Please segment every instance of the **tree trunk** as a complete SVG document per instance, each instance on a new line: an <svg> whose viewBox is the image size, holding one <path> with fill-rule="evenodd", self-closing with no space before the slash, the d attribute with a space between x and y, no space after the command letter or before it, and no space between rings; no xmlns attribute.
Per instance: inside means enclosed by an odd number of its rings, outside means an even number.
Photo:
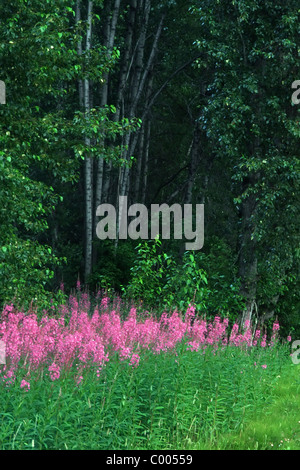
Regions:
<svg viewBox="0 0 300 470"><path fill-rule="evenodd" d="M105 29L105 46L107 50L107 54L110 55L113 50L115 39L116 29L118 18L121 0L115 0L115 2L112 14L111 21L109 18L110 11L108 11L108 17L106 18ZM95 206L98 207L102 201L104 173L104 159L100 157L97 161L96 189L95 200ZM104 77L104 83L102 88L100 104L102 108L108 104L108 95L109 73L106 73ZM96 228L96 219L94 224Z"/></svg>
<svg viewBox="0 0 300 470"><path fill-rule="evenodd" d="M124 118L124 111L121 117L121 109L124 102L124 95L133 60L132 54L132 46L134 31L134 27L137 10L137 0L131 0L130 7L126 24L127 24L127 31L125 41L124 49L122 53L122 62L118 84L118 88L116 104L116 111L113 117L113 121L116 122L120 120L120 117ZM110 160L104 163L103 188L103 194L105 197L107 202L109 202L109 190L111 185L112 165L112 161Z"/></svg>
<svg viewBox="0 0 300 470"><path fill-rule="evenodd" d="M246 302L246 306L242 314L241 323L243 326L246 320L251 322L252 316L256 302L257 280L257 267L256 244L253 238L254 229L253 218L256 206L256 198L255 194L251 194L242 202L241 213L241 227L239 253L239 276L242 280L241 290L241 294L245 296ZM256 179L255 177L250 177L248 182L244 181L244 191L248 187L253 185Z"/></svg>
<svg viewBox="0 0 300 470"><path fill-rule="evenodd" d="M140 190L140 186L142 170L142 164L144 152L145 130L145 128L144 123L140 132L138 151L137 158L137 163L135 175L134 196L134 202L138 202L139 200Z"/></svg>
<svg viewBox="0 0 300 470"><path fill-rule="evenodd" d="M83 80L79 79L78 83L79 97L79 103L80 109L83 109L84 105L84 103ZM76 9L75 18L76 26L81 20L81 0L77 0L76 5ZM77 52L78 56L82 57L82 41L79 41L77 45Z"/></svg>
<svg viewBox="0 0 300 470"><path fill-rule="evenodd" d="M144 165L143 176L142 196L141 201L144 205L146 201L146 195L148 176L148 167L149 153L150 143L151 125L151 121L149 120L148 119L147 124L146 140L145 149Z"/></svg>
<svg viewBox="0 0 300 470"><path fill-rule="evenodd" d="M143 71L143 62L145 51L145 46L147 29L151 7L151 0L146 0L144 5L143 24L141 32L138 40L134 73L132 77L129 109L126 109L126 114L129 119L135 117L140 100L151 71L155 58L157 52L158 44L162 31L165 14L163 14L160 21L154 36L152 47L145 67ZM128 164L123 166L119 173L118 190L118 195L125 196L128 194L129 184L129 173L130 169ZM125 162L129 162L130 156L134 154L135 149L138 139L138 133L132 139L132 133L129 131L125 137L124 145L129 149L125 153L124 158ZM119 225L117 222L117 235L115 247L118 245L119 231ZM120 214L124 208L119 207Z"/></svg>
<svg viewBox="0 0 300 470"><path fill-rule="evenodd" d="M200 131L198 123L196 123L195 126L193 138L192 147L190 153L190 161L189 166L187 183L186 190L185 199L184 204L192 204L192 195L195 177L198 164L199 157L200 139Z"/></svg>
<svg viewBox="0 0 300 470"><path fill-rule="evenodd" d="M138 61L136 69L136 75L133 81L134 85L132 91L132 95L131 104L129 112L129 117L132 118L135 116L138 104L145 86L147 78L148 78L154 62L157 50L159 39L161 35L165 15L162 15L161 19L156 32L149 57L143 74L140 73L141 64L139 62L143 56L145 44L142 42L139 48ZM130 144L131 133L128 133L125 140L125 144L128 145L128 150L124 160L129 160L130 156L134 154L134 153L138 138L136 133ZM125 196L126 187L128 187L129 167L127 165L122 173L122 179L120 183L120 194ZM144 32L142 35L144 41ZM146 10L146 14L148 14L148 10ZM152 81L152 76L149 80Z"/></svg>

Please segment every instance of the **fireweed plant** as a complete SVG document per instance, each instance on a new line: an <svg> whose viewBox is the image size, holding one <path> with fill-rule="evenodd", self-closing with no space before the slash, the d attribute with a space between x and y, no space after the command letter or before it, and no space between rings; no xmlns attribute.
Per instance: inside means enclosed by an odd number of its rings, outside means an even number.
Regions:
<svg viewBox="0 0 300 470"><path fill-rule="evenodd" d="M121 302L113 302L107 297L98 298L92 307L88 295L82 292L81 296L71 295L67 301L49 315L45 310L41 317L32 311L25 313L11 305L4 306L0 319L0 340L5 343L7 363L0 365L1 428L0 433L0 449L190 449L205 441L213 444L222 432L240 432L250 416L267 406L272 400L273 389L283 366L289 361L288 342L279 342L279 323L274 322L270 336L258 329L254 332L248 322L241 328L236 322L230 329L228 320L216 316L211 322L197 315L192 304L183 315L176 311L158 317L131 306L128 315L121 314Z"/></svg>

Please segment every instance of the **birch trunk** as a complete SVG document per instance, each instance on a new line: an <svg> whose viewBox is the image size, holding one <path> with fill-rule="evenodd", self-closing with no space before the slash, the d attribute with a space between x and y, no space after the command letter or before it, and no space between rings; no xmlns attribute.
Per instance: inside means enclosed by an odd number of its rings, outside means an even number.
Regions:
<svg viewBox="0 0 300 470"><path fill-rule="evenodd" d="M107 50L107 54L109 55L112 53L115 41L116 30L121 0L115 0L114 6L111 19L107 18L106 22L105 33L105 46ZM101 204L102 200L103 189L104 169L104 159L100 157L97 161L96 187L95 202L95 207L97 207ZM104 84L102 88L101 98L100 103L101 107L107 106L108 102L108 95L109 73L106 73L104 77ZM94 224L96 227L96 219Z"/></svg>
<svg viewBox="0 0 300 470"><path fill-rule="evenodd" d="M143 74L140 73L140 64L138 64L137 69L137 77L141 76L140 77L140 81L134 80L134 86L132 92L132 96L131 105L129 113L130 118L134 117L136 112L137 107L146 83L146 81L149 76L150 70L152 69L158 46L158 42L161 35L163 24L164 19L165 15L163 15L158 26L154 39L151 51ZM124 160L129 160L130 155L133 155L136 147L138 137L139 136L135 135L130 144L130 140L131 134L129 133L126 137L126 145L128 145L128 150ZM129 167L130 166L126 166L122 174L122 179L120 183L120 194L125 195L126 191L126 187L128 187ZM139 60L143 56L144 52L145 42L140 47L141 51L139 53ZM150 2L148 2L148 6L150 9ZM144 39L144 32L143 35Z"/></svg>

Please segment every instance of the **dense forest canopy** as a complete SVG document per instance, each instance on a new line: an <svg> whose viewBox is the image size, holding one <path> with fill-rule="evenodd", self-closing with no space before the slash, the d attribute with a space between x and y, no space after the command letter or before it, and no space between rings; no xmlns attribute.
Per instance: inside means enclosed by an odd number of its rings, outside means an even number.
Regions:
<svg viewBox="0 0 300 470"><path fill-rule="evenodd" d="M199 312L209 315L219 314L264 322L277 316L287 331L300 331L299 310L299 138L300 132L297 84L292 86L299 78L299 2L295 0L216 0L76 0L11 0L0 5L0 78L5 84L5 104L0 104L0 302L23 302L53 295L63 282L65 291L74 287L78 279L91 289L109 288L154 307L183 307L194 301ZM205 204L205 241L202 250L186 251L184 240L121 240L98 240L96 208L102 203L116 206L120 196L126 196L129 204Z"/></svg>

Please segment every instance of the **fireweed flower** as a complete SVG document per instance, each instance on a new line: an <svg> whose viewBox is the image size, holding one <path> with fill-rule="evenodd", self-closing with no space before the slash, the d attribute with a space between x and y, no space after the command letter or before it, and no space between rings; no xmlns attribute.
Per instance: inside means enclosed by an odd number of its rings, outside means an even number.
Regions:
<svg viewBox="0 0 300 470"><path fill-rule="evenodd" d="M187 331L190 333L192 328L191 324L193 319L194 319L195 315L195 307L191 304L190 304L186 312L185 318Z"/></svg>
<svg viewBox="0 0 300 470"><path fill-rule="evenodd" d="M20 388L24 388L26 390L24 391L29 391L30 389L30 383L26 381L24 379L21 381Z"/></svg>
<svg viewBox="0 0 300 470"><path fill-rule="evenodd" d="M101 303L101 307L106 308L107 308L108 305L109 299L108 297L104 297L103 299L102 297Z"/></svg>
<svg viewBox="0 0 300 470"><path fill-rule="evenodd" d="M267 368L267 365L265 364L261 366L264 370L265 369Z"/></svg>
<svg viewBox="0 0 300 470"><path fill-rule="evenodd" d="M15 374L14 367L9 370L3 375L2 379L5 383L6 386L8 386L14 383L16 379ZM4 370L6 371L6 367Z"/></svg>
<svg viewBox="0 0 300 470"><path fill-rule="evenodd" d="M273 325L272 334L271 340L269 346L273 347L275 343L276 343L278 335L279 325L278 321L275 321Z"/></svg>
<svg viewBox="0 0 300 470"><path fill-rule="evenodd" d="M124 348L120 350L119 355L119 356L121 360L125 360L129 358L131 354L131 352L132 352L130 348L126 347L126 349L124 346Z"/></svg>
<svg viewBox="0 0 300 470"><path fill-rule="evenodd" d="M76 384L79 385L83 379L83 376L79 376L77 379Z"/></svg>
<svg viewBox="0 0 300 470"><path fill-rule="evenodd" d="M233 326L230 336L230 338L229 340L230 344L236 345L236 344L238 341L238 333L239 327L237 323L236 322Z"/></svg>
<svg viewBox="0 0 300 470"><path fill-rule="evenodd" d="M137 354L133 354L129 363L131 366L136 367L139 365L140 356Z"/></svg>
<svg viewBox="0 0 300 470"><path fill-rule="evenodd" d="M200 344L195 341L193 341L188 343L187 349L193 351L198 351L201 346Z"/></svg>
<svg viewBox="0 0 300 470"><path fill-rule="evenodd" d="M262 339L261 343L261 347L266 347L266 334L265 334Z"/></svg>
<svg viewBox="0 0 300 470"><path fill-rule="evenodd" d="M147 350L155 354L171 351L175 353L178 345L184 342L188 350L194 351L194 354L205 354L207 346L212 345L215 350L220 347L267 347L267 336L258 330L254 334L250 324L245 324L243 330L239 333L239 324L234 324L232 330L228 332L228 319L222 319L218 316L211 322L195 316L195 308L190 304L184 317L175 310L171 315L164 312L159 319L147 314L142 320L138 320L136 309L132 307L127 318L123 320L119 300L109 308L110 299L106 296L90 315L90 305L88 296L84 294L79 302L75 296L70 296L68 303L59 309L59 318L48 317L45 310L40 320L31 309L27 314L19 312L12 306L5 306L0 321L0 340L6 344L6 356L10 364L9 368L2 367L0 381L8 386L14 383L19 363L30 371L47 365L51 381L59 379L62 371L78 364L78 370L74 382L84 376L84 371L93 365L99 378L101 371L112 355L117 353L121 361L127 360L132 367L138 367L142 351ZM272 340L279 328L278 322L274 323ZM29 387L25 383L23 389Z"/></svg>
<svg viewBox="0 0 300 470"><path fill-rule="evenodd" d="M50 377L52 381L59 379L60 375L60 369L58 365L56 365L53 361L52 365L50 365L48 369L50 373Z"/></svg>

